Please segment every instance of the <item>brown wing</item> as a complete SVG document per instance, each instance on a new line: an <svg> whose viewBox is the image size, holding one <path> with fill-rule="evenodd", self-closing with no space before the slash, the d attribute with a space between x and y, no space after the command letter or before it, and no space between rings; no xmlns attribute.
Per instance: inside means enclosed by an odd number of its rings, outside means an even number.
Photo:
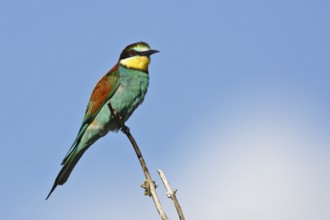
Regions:
<svg viewBox="0 0 330 220"><path fill-rule="evenodd" d="M93 120L96 115L107 101L110 99L119 86L119 82L118 65L117 65L109 71L105 76L104 75L96 85L93 91L88 104L86 110L84 117L84 122L91 121Z"/></svg>
<svg viewBox="0 0 330 220"><path fill-rule="evenodd" d="M107 100L111 98L114 93L117 89L120 83L118 69L119 65L117 64L104 76L100 80L96 85L93 91L88 104L86 110L83 121L76 138L62 162L62 166L66 161L70 154L74 149L76 145L79 141L89 125L94 119L100 110L107 101Z"/></svg>

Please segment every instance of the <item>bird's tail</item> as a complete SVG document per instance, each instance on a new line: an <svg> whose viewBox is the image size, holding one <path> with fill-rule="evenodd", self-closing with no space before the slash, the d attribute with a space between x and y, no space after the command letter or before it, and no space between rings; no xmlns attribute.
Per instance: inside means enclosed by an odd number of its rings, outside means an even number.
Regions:
<svg viewBox="0 0 330 220"><path fill-rule="evenodd" d="M66 158L65 162L56 179L51 190L46 198L46 201L58 185L63 185L67 180L73 169L83 154L87 149L87 147L83 149L78 150L77 147L66 157Z"/></svg>

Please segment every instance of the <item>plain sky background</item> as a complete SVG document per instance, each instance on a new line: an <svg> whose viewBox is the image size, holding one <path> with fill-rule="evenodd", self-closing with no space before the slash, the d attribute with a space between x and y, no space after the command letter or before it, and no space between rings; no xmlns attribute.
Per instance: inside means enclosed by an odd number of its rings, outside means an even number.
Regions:
<svg viewBox="0 0 330 220"><path fill-rule="evenodd" d="M144 177L132 147L123 133L112 133L95 143L79 162L66 184L57 188L48 201L44 201L60 168L60 163L76 136L91 92L96 82L116 63L120 53L126 45L143 40L161 52L153 56L150 68L150 86L145 100L127 123L141 148L153 177L159 186L158 193L170 219L176 219L176 213L170 200L166 198L164 189L156 171L159 167L164 171L173 187L179 189L177 194L187 219L242 220L330 220L330 214L330 22L330 0L308 0L156 1L86 1L60 0L44 1L2 0L0 4L0 114L1 155L0 160L0 219L7 220L159 219L152 200L144 196L140 186Z"/></svg>

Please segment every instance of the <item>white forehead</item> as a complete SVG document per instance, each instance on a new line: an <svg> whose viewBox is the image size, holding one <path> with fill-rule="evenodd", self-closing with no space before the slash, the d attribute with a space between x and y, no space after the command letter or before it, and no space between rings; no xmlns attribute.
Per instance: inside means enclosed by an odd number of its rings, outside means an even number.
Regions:
<svg viewBox="0 0 330 220"><path fill-rule="evenodd" d="M136 47L135 45L133 49L140 52L147 51L151 49L151 48L146 45L136 45Z"/></svg>

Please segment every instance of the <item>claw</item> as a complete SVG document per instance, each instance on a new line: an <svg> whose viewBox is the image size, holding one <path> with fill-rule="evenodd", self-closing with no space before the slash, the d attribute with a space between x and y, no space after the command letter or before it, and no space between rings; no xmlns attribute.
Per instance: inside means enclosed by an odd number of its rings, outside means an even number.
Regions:
<svg viewBox="0 0 330 220"><path fill-rule="evenodd" d="M127 127L124 123L124 118L122 117L117 109L112 108L111 103L108 103L108 106L112 114L111 117L117 119L118 124L121 128L121 131L127 135L131 134L130 133L130 131L129 127Z"/></svg>

